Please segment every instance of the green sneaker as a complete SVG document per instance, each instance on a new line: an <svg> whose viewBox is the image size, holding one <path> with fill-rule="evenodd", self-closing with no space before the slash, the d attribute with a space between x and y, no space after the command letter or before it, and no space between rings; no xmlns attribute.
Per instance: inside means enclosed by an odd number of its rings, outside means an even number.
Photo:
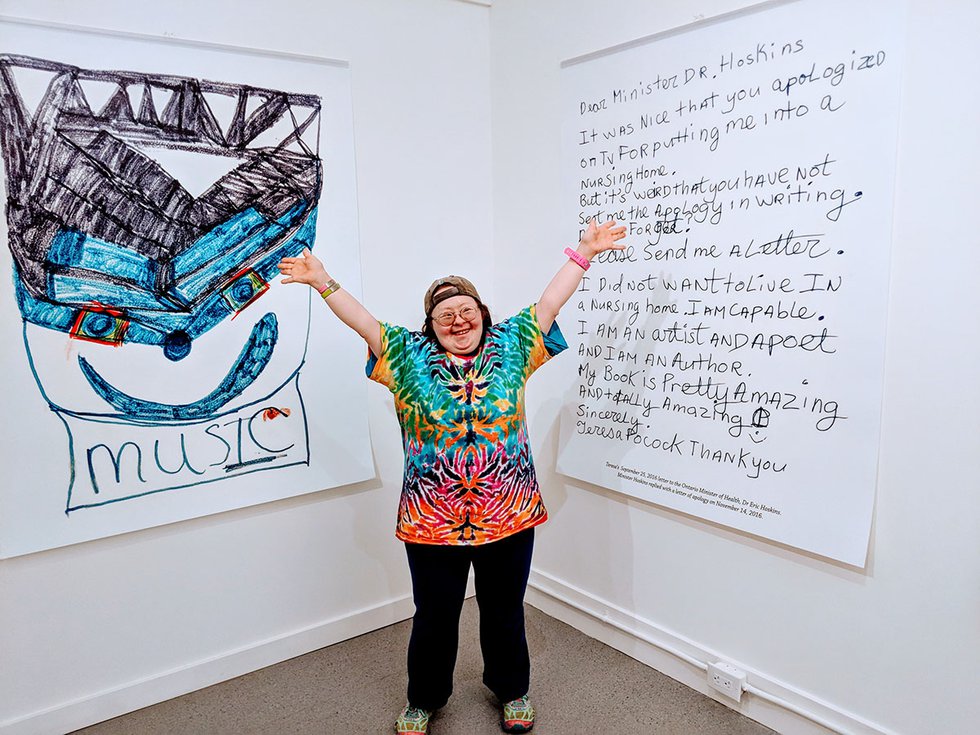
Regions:
<svg viewBox="0 0 980 735"><path fill-rule="evenodd" d="M508 733L527 733L534 727L535 711L526 693L523 697L503 704L503 710L502 729Z"/></svg>
<svg viewBox="0 0 980 735"><path fill-rule="evenodd" d="M395 730L398 735L407 735L411 733L427 733L429 722L432 712L418 708L413 707L409 704L407 704L397 719L395 725Z"/></svg>

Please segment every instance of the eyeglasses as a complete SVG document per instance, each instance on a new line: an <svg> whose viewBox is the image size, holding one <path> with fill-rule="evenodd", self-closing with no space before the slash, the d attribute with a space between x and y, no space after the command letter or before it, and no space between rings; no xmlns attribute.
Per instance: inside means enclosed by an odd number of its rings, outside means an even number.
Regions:
<svg viewBox="0 0 980 735"><path fill-rule="evenodd" d="M465 321L469 322L475 320L479 313L477 308L470 306L465 306L458 312L447 311L432 317L432 320L443 326L449 326L453 324L458 316Z"/></svg>

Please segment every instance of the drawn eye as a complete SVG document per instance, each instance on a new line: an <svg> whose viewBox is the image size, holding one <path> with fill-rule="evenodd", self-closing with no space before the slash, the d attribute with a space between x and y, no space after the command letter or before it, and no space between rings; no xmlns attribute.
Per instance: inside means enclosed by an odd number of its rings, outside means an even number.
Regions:
<svg viewBox="0 0 980 735"><path fill-rule="evenodd" d="M106 344L118 345L122 343L126 331L130 322L117 312L103 311L90 311L84 310L79 312L69 334L72 338Z"/></svg>
<svg viewBox="0 0 980 735"><path fill-rule="evenodd" d="M239 313L260 296L269 288L269 284L262 279L254 270L248 269L235 275L232 281L222 288L221 295L235 313Z"/></svg>

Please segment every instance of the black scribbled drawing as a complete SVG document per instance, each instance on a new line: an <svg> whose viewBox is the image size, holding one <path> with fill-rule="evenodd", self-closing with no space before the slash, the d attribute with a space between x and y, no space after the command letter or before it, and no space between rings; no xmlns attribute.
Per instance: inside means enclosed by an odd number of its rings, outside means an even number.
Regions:
<svg viewBox="0 0 980 735"><path fill-rule="evenodd" d="M25 326L27 358L42 395L68 428L71 451L68 511L256 471L309 462L308 445L301 441L274 447L261 440L257 422L294 422L300 437L307 435L303 406L268 405L269 393L246 405L233 405L276 358L283 315L260 310L280 258L313 247L323 172L319 156L320 100L317 96L181 76L86 69L40 58L4 54L0 59L0 141L6 172L8 242L14 265L14 292ZM197 339L224 321L240 317L247 310L253 327L245 343L230 347L226 376L195 400L177 404L155 401L116 386L81 354L76 369L102 409L78 409L63 403L40 376L46 356L33 353L27 326L63 333L67 339L100 345L109 350L130 344L158 346L169 361L179 362L190 355ZM180 436L177 469L160 459L159 443L148 447L140 437L76 447L68 417L120 426L166 429ZM213 453L189 450L184 440L196 432L198 437L213 437ZM237 438L206 427L224 415L222 426L237 424ZM293 383L297 397L301 358L278 388Z"/></svg>

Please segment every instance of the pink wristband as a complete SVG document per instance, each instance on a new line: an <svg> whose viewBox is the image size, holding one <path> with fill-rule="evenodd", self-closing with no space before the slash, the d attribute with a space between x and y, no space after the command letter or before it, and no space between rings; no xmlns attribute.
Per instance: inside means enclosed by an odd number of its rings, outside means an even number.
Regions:
<svg viewBox="0 0 980 735"><path fill-rule="evenodd" d="M590 267L590 262L584 257L576 251L567 246L564 251L564 253L570 259L578 265L584 270L588 270Z"/></svg>

